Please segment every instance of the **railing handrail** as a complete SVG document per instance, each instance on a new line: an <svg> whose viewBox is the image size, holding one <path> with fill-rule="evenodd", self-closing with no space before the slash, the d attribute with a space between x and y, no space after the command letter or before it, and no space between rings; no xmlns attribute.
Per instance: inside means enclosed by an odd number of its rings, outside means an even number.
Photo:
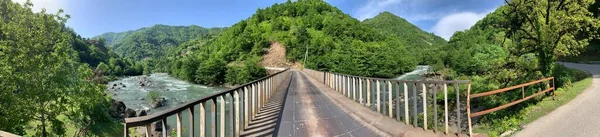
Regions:
<svg viewBox="0 0 600 137"><path fill-rule="evenodd" d="M549 91L555 90L554 83L554 77L548 77L550 78L546 78L518 85L505 88L486 92L475 94L470 94L469 92L469 96L468 99L470 100L476 98L493 95L495 94L504 92L516 89L521 88L523 93L522 92L523 96L521 99L513 101L509 103L501 105L500 106L488 109L473 113L471 113L469 117L475 117L487 114L506 108L517 104L532 98L536 96L540 95ZM534 84L538 84L544 82L549 81L552 80L553 82L551 86L551 87L545 89L540 92L527 96L525 96L524 91L524 87L526 87ZM553 95L554 97L554 92Z"/></svg>
<svg viewBox="0 0 600 137"><path fill-rule="evenodd" d="M415 82L422 83L426 83L445 84L467 84L471 82L468 80L452 80L434 81L415 80L402 80L394 79L380 78L370 77L358 76L346 74L338 73L334 72L322 71L318 70L314 70L312 71L317 71L321 72L328 73L345 76L359 78L375 80L381 80L388 81L401 82L413 83ZM310 69L308 70L312 70L313 69Z"/></svg>
<svg viewBox="0 0 600 137"><path fill-rule="evenodd" d="M470 98L472 99L475 98L492 95L508 91L523 87L524 87L535 84L546 81L551 80L554 78L552 77L548 77L550 78L546 78L534 81L509 87L496 90L480 93L475 94L471 94Z"/></svg>
<svg viewBox="0 0 600 137"><path fill-rule="evenodd" d="M173 115L184 110L199 104L210 100L215 99L220 96L228 94L232 94L233 96L233 92L241 89L247 86L255 83L259 81L267 79L284 72L289 70L289 68L285 68L287 69L269 75L253 81L242 85L237 86L231 89L215 93L211 95L192 101L188 101L187 103L155 113L148 115L140 117L129 118L125 118L125 126L128 127L143 126L162 119Z"/></svg>

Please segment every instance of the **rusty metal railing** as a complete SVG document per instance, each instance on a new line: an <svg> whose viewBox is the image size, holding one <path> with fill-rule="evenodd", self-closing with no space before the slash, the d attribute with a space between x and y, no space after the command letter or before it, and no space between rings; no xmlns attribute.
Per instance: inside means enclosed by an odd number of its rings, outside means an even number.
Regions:
<svg viewBox="0 0 600 137"><path fill-rule="evenodd" d="M162 136L167 136L167 118L176 114L177 124L176 128L178 137L181 137L183 133L182 116L183 113L189 113L189 121L188 132L189 136L194 136L195 129L198 128L200 133L200 137L207 136L205 132L208 129L213 134L208 136L226 136L226 130L225 125L231 125L227 132L232 136L240 136L241 131L249 126L249 122L267 102L269 98L277 89L279 84L283 81L289 79L289 68L243 85L202 98L162 111L146 116L125 119L124 130L124 136L129 136L129 127L146 126L146 136L150 136L150 125L154 122L162 121ZM194 110L198 104L199 111L198 116L194 116ZM206 115L206 106L210 106L210 116ZM195 127L193 120L199 120L199 127ZM225 112L226 107L229 113L227 117ZM205 127L209 122L211 127ZM219 114L217 114L217 108L219 108ZM228 95L230 100L226 101ZM230 103L225 105L227 101ZM217 134L217 127L219 131Z"/></svg>
<svg viewBox="0 0 600 137"><path fill-rule="evenodd" d="M455 105L455 113L456 117L455 122L456 133L460 134L462 130L461 125L461 117L467 117L464 115L464 105L460 102L461 94L465 97L470 91L470 81L461 80L447 81L422 81L400 80L354 76L350 75L317 71L309 69L303 69L304 72L314 78L360 104L391 118L395 118L398 121L402 121L409 125L412 117L412 125L418 128L421 123L423 129L428 130L428 125L432 124L433 128L430 130L438 131L439 124L438 113L438 90L443 92L443 120L444 133L448 134L454 134L450 131L449 118L450 114L449 109L454 109L449 107L448 88L454 86L454 90L456 97L454 101ZM462 84L468 87L465 91L461 91L458 86ZM433 117L433 121L428 120L429 116ZM422 120L418 119L422 116Z"/></svg>
<svg viewBox="0 0 600 137"><path fill-rule="evenodd" d="M553 100L555 95L554 92L555 88L554 77L548 77L550 78L546 78L518 85L505 88L486 92L474 94L468 93L467 98L467 108L469 127L469 133L473 134L472 133L471 118L491 113L517 104L530 99L536 96L538 96L550 91L554 91L552 93ZM521 88L522 98L503 105L496 107L484 110L478 112L472 113L470 107L472 99L488 96L513 90L518 89ZM528 96L525 96L525 87L536 84L538 84L539 83L545 83L547 88L541 91ZM552 82L551 86L548 82L549 82L552 81Z"/></svg>

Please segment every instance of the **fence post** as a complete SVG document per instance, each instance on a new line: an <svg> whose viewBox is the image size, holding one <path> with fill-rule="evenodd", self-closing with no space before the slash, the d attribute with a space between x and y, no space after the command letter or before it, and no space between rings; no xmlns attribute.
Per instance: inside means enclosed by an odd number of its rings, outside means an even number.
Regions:
<svg viewBox="0 0 600 137"><path fill-rule="evenodd" d="M471 84L469 81L467 91L467 103L466 101L467 109L466 107L467 111L468 124L469 132L469 136L473 136L472 127L471 111L470 106L470 96L471 88Z"/></svg>

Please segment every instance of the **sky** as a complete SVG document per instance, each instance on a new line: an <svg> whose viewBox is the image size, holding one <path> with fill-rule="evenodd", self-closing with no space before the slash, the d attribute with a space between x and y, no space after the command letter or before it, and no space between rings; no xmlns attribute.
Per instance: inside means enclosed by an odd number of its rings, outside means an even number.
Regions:
<svg viewBox="0 0 600 137"><path fill-rule="evenodd" d="M228 27L251 16L257 9L267 7L277 3L281 3L286 0L158 0L30 0L34 5L34 12L38 12L43 8L52 14L61 9L71 16L66 24L83 37L93 37L108 32L120 32L138 29L144 27L149 27L155 24L174 25L196 25L204 27ZM324 0L328 3L357 19L362 20L371 18L384 11L388 11L405 19L427 32L431 32L448 40L456 31L468 29L479 20L503 4L504 0ZM21 3L27 0L14 0Z"/></svg>

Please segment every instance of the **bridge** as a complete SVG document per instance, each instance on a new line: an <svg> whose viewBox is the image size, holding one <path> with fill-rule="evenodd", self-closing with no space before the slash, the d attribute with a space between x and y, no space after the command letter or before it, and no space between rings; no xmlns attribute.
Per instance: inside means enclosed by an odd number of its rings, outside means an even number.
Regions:
<svg viewBox="0 0 600 137"><path fill-rule="evenodd" d="M326 136L356 136L360 137L379 136L400 136L411 137L434 136L488 136L484 134L473 133L473 120L477 120L480 116L501 110L549 92L554 98L554 78L551 77L497 90L472 94L470 81L461 80L443 81L415 81L364 77L305 69L281 69L275 73L251 82L162 111L145 116L125 119L124 128L124 136L129 136L133 132L137 133L144 132L143 136L171 136L173 132L177 137L188 136L212 137L267 136L315 137ZM493 108L484 109L472 106L472 100L506 92L513 92L521 90L522 98ZM596 72L600 66L573 66L593 69L595 78L600 72ZM524 89L530 86L542 89L527 94ZM0 130L0 136L17 136ZM522 134L538 134L541 132L526 130ZM159 133L150 129L160 129ZM562 113L550 115L566 115ZM476 112L470 109L477 108Z"/></svg>
<svg viewBox="0 0 600 137"><path fill-rule="evenodd" d="M475 94L471 94L471 86L470 81L457 80L451 81L414 81L363 77L304 69L300 70L292 69L285 69L276 73L240 86L180 105L176 107L146 116L125 119L124 130L124 135L128 136L132 129L143 132L147 136L151 136L153 132L150 127L157 122L169 128L162 128L161 136L171 136L170 132L175 132L176 136L213 136L293 136L359 136L363 137L370 136L486 136L472 133L472 119L485 114L500 110L553 90L553 78L547 78L503 89ZM493 108L476 112L471 112L471 99L497 94L521 88L523 94L523 98L507 104ZM524 88L535 84L545 84L547 89L525 97ZM168 118L175 119L175 124L168 124Z"/></svg>

